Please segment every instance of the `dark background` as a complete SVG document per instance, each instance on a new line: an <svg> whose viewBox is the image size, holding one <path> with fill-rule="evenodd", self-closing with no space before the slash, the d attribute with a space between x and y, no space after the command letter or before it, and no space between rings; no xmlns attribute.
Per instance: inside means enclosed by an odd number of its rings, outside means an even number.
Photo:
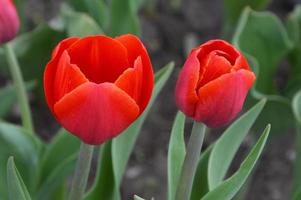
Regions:
<svg viewBox="0 0 301 200"><path fill-rule="evenodd" d="M222 0L183 0L182 6L178 12L174 12L169 5L167 0L157 0L153 12L146 9L141 10L139 14L142 31L142 39L146 46L150 54L153 64L153 66L156 71L172 60L176 61L176 68L171 78L159 97L150 114L139 137L125 174L122 186L123 199L132 199L133 194L137 194L147 199L154 198L160 200L166 199L167 169L167 150L171 126L177 109L175 105L173 93L178 72L185 59L185 46L189 41L197 39L202 43L209 39L219 38L222 30L223 19ZM247 200L284 200L289 199L291 179L292 179L292 163L295 157L294 148L294 129L286 133L280 134L270 139L268 144L254 173L253 178L249 180L250 187L248 191ZM26 14L29 24L41 19L51 20L57 13L62 0L25 0ZM32 107L36 129L43 139L49 140L58 127L48 110L39 105L32 103ZM282 19L294 8L294 5L301 2L297 0L273 0L268 8ZM248 136L242 146L238 154L233 163L232 171L238 168L240 163L252 142L252 137ZM218 137L221 130L210 132L205 141L205 146ZM190 121L188 120L186 132L188 132L191 125Z"/></svg>

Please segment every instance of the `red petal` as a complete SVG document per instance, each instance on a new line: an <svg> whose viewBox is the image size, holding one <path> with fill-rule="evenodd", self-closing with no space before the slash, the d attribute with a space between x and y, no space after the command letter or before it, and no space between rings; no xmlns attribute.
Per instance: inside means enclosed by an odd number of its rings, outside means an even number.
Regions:
<svg viewBox="0 0 301 200"><path fill-rule="evenodd" d="M63 97L60 101L55 104L54 109L57 117L62 126L88 144L100 144L118 135L132 123L136 119L139 114L139 108L132 98L112 83L107 83L97 84L89 82L81 85L71 92Z"/></svg>
<svg viewBox="0 0 301 200"><path fill-rule="evenodd" d="M71 59L71 63L76 64L90 81L97 83L110 82L114 82L120 75L125 70L129 67L126 50L120 43L109 37L103 36L90 36L92 37L87 37L80 40L73 45L67 50L69 54Z"/></svg>
<svg viewBox="0 0 301 200"><path fill-rule="evenodd" d="M196 112L194 118L195 120L203 122L208 126L212 128L223 126L235 118L235 117L241 110L247 93L255 79L254 73L243 69L236 72L226 74L210 82L203 87L198 90L199 101L196 107Z"/></svg>
<svg viewBox="0 0 301 200"><path fill-rule="evenodd" d="M139 106L141 109L142 97L142 91L143 71L143 67L141 59L141 57L138 57L134 65L134 68L129 68L125 71L123 73L115 82L115 86L116 85L123 90L133 98Z"/></svg>
<svg viewBox="0 0 301 200"><path fill-rule="evenodd" d="M70 92L77 87L82 84L89 81L86 78L77 66L73 64L70 64L70 58L67 52L68 51L65 51L60 58L60 59L57 65L56 76L54 82L54 88L55 88L54 92L54 96L55 102L56 102L61 99L64 95Z"/></svg>
<svg viewBox="0 0 301 200"><path fill-rule="evenodd" d="M128 57L130 65L130 66L134 66L135 64L136 59L140 56L142 60L143 70L143 89L141 94L141 98L140 109L143 111L147 105L151 96L154 85L154 81L152 65L146 49L145 48L143 44L136 36L129 34L115 38L117 39L116 40L120 42L127 50Z"/></svg>
<svg viewBox="0 0 301 200"><path fill-rule="evenodd" d="M46 100L51 111L53 112L53 106L55 102L54 97L54 90L55 92L54 83L54 79L56 74L57 64L61 55L64 51L67 48L79 39L77 38L69 38L62 41L58 44L53 52L52 57L52 58L48 63L45 69L44 76L44 88L46 99Z"/></svg>
<svg viewBox="0 0 301 200"><path fill-rule="evenodd" d="M191 117L195 116L194 115L196 103L197 103L199 99L196 90L199 79L200 69L200 64L197 56L200 50L196 49L191 52L191 53L185 63L178 77L175 94L176 94L176 102L178 107L187 115Z"/></svg>
<svg viewBox="0 0 301 200"><path fill-rule="evenodd" d="M223 52L221 56L219 51L212 51L207 57L209 58L204 59L205 63L203 61L204 65L201 64L201 68L203 68L204 73L203 71L202 77L198 85L200 85L197 87L201 87L207 83L221 76L222 75L230 72L231 68L232 67L230 62L226 59L224 54Z"/></svg>

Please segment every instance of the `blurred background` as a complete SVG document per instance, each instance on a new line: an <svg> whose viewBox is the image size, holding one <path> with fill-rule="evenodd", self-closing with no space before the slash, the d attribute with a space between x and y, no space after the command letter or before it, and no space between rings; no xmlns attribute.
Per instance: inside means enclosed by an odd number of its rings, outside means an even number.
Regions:
<svg viewBox="0 0 301 200"><path fill-rule="evenodd" d="M123 181L122 188L123 199L131 199L134 193L148 199L166 199L167 165L167 149L172 122L177 111L173 94L178 71L183 64L189 49L210 39L225 37L221 35L224 29L223 1L219 0L172 0L151 0L139 9L139 21L141 28L141 38L150 54L155 72L172 60L176 62L176 69L155 104L141 132L127 168ZM284 200L289 199L293 162L295 155L294 149L295 141L295 130L291 128L282 133L272 136L256 169L253 177L248 181L250 186L247 192L247 200ZM60 10L62 0L28 0L24 2L26 8L24 13L27 25L27 31L34 29L36 25L46 20L48 24L53 24ZM34 89L30 94L35 128L38 134L45 140L50 140L59 127L43 102L37 100L37 95ZM301 3L301 0L272 0L266 8L278 16L282 20L286 19L288 13L292 11L297 4ZM252 136L247 137L233 163L232 170L236 171L253 141ZM20 122L18 109L14 108L5 118L12 122ZM216 139L222 130L216 130L210 132L205 141L205 146ZM279 68L280 79L286 77L286 62L282 62ZM0 74L0 87L10 84L6 77ZM49 40L57 41L58 37L50 36ZM187 130L192 126L188 120ZM43 70L43 66L36 66Z"/></svg>

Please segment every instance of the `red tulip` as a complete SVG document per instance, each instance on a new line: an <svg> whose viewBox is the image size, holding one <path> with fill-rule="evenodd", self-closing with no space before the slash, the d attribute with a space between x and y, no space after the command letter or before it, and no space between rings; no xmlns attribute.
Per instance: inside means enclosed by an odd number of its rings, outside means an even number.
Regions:
<svg viewBox="0 0 301 200"><path fill-rule="evenodd" d="M69 38L60 42L54 51L51 60L47 65L44 75L44 86L47 103L50 109L60 124L70 132L89 144L100 144L118 135L140 116L146 107L150 99L154 84L152 66L147 51L139 39L132 35L124 35L116 38L112 38L105 36L92 36L84 38Z"/></svg>
<svg viewBox="0 0 301 200"><path fill-rule="evenodd" d="M176 103L180 110L190 117L199 122L203 122L209 127L213 128L220 127L230 122L241 111L245 98L255 79L255 75L250 69L246 60L242 54L230 44L222 40L212 40L192 50L185 63L179 75L176 86Z"/></svg>
<svg viewBox="0 0 301 200"><path fill-rule="evenodd" d="M17 12L12 0L0 0L0 44L6 43L7 42L13 39L16 35L19 29L19 26L20 24Z"/></svg>

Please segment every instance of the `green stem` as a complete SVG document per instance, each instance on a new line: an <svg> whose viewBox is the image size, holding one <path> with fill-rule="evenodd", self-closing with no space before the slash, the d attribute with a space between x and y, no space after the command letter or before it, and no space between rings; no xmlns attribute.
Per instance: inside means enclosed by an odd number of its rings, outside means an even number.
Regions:
<svg viewBox="0 0 301 200"><path fill-rule="evenodd" d="M189 200L190 198L192 187L194 177L197 167L200 156L202 146L204 138L206 127L206 126L201 123L199 123L195 121L193 125L193 126L190 138L188 143L187 150L184 162L182 168L181 174L176 194L176 200Z"/></svg>
<svg viewBox="0 0 301 200"><path fill-rule="evenodd" d="M80 148L80 150L75 172L72 183L72 186L69 197L69 200L81 200L84 194L86 188L88 177L90 170L91 163L94 147L93 145L89 145L82 142Z"/></svg>
<svg viewBox="0 0 301 200"><path fill-rule="evenodd" d="M19 65L14 52L12 48L9 43L8 43L4 45L5 54L7 59L7 60L9 68L14 84L19 102L20 107L21 111L21 116L23 127L28 130L31 134L34 132L33 127L32 119L28 101L28 99L26 91L25 86L20 69Z"/></svg>

